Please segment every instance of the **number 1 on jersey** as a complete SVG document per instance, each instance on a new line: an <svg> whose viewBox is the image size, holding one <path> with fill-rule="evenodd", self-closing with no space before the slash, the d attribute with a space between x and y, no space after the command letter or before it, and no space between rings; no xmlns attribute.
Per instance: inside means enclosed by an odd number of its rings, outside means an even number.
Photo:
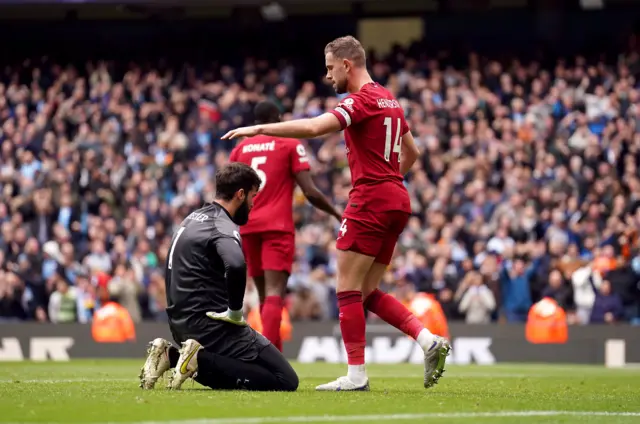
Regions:
<svg viewBox="0 0 640 424"><path fill-rule="evenodd" d="M384 157L386 161L390 161L391 152L397 153L400 155L401 149L401 139L400 135L401 127L401 119L397 117L397 126L395 134L395 138L393 141L393 151L392 148L392 135L393 131L392 124L392 117L385 117L384 121L384 125L386 129L385 148ZM398 157L398 162L400 162L400 156Z"/></svg>
<svg viewBox="0 0 640 424"><path fill-rule="evenodd" d="M260 156L252 158L251 162L251 166L256 172L260 178L261 179L261 183L259 189L260 190L262 190L266 183L267 178L266 174L263 170L259 169L259 166L264 164L268 161L266 156Z"/></svg>

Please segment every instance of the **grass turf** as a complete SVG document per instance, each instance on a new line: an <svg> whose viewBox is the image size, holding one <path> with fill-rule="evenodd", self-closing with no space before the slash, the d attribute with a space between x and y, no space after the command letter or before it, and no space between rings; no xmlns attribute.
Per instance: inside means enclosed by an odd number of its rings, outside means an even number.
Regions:
<svg viewBox="0 0 640 424"><path fill-rule="evenodd" d="M443 420L448 423L640 423L640 369L608 370L600 367L532 365L464 366L451 366L437 387L426 391L422 386L422 368L411 365L374 365L368 367L372 389L370 393L317 393L312 388L345 373L345 366L325 363L294 365L302 381L297 393L215 392L188 381L181 392L170 392L164 389L165 382L161 380L154 391L143 391L137 387L137 374L142 361L74 361L67 363L0 363L0 422L73 422L96 423L119 422L167 422L189 424L204 424L208 419L211 424L251 424L287 422L332 422L404 423ZM574 410L574 415L557 412ZM540 411L554 411L545 415Z"/></svg>

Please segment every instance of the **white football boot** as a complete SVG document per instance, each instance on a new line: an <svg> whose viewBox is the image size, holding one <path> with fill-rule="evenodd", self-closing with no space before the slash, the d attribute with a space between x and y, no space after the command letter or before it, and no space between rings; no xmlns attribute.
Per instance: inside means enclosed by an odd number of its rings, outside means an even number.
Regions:
<svg viewBox="0 0 640 424"><path fill-rule="evenodd" d="M149 343L148 349L147 351L148 355L139 375L140 383L140 388L149 390L153 389L158 379L164 375L164 373L170 369L170 362L168 353L171 343L163 338L157 338Z"/></svg>
<svg viewBox="0 0 640 424"><path fill-rule="evenodd" d="M169 384L168 388L178 391L186 380L195 376L198 370L197 353L203 348L198 342L192 339L190 339L185 342L183 342L180 351L180 356Z"/></svg>
<svg viewBox="0 0 640 424"><path fill-rule="evenodd" d="M370 387L368 377L364 384L358 385L352 382L347 376L343 376L338 378L338 379L329 383L317 386L315 391L370 391Z"/></svg>
<svg viewBox="0 0 640 424"><path fill-rule="evenodd" d="M437 384L445 371L444 367L445 367L447 357L450 353L451 347L448 341L444 338L436 335L433 343L429 348L424 350L424 388L430 388Z"/></svg>

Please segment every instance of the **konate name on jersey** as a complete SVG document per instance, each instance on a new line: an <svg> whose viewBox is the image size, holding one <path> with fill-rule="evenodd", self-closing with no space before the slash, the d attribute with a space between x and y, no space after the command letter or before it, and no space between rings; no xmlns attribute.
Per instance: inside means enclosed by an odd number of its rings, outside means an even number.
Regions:
<svg viewBox="0 0 640 424"><path fill-rule="evenodd" d="M246 234L270 231L295 232L292 209L293 201L293 192L296 184L295 175L300 172L310 169L309 160L304 147L299 140L259 135L245 139L234 148L230 156L230 161L243 162L254 168L262 180L262 184L259 192L255 199L248 223L241 227L241 233Z"/></svg>

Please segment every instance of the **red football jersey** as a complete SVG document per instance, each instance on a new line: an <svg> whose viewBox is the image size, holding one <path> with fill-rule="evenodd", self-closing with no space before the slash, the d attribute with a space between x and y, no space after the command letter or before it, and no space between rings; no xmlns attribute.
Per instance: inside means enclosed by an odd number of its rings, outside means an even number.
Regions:
<svg viewBox="0 0 640 424"><path fill-rule="evenodd" d="M345 133L346 149L353 187L349 196L350 205L369 211L386 211L397 210L411 212L409 195L403 184L403 177L400 173L400 155L403 135L409 131L402 108L399 103L387 89L376 83L369 83L362 87L360 91L346 96L331 113L338 118Z"/></svg>
<svg viewBox="0 0 640 424"><path fill-rule="evenodd" d="M230 155L230 162L242 162L249 165L256 170L262 181L260 191L254 200L254 204L250 214L248 223L241 227L241 234L246 234L273 231L294 232L293 213L293 192L296 184L295 175L300 172L310 169L309 160L304 147L299 140L259 135L245 139L234 148Z"/></svg>

